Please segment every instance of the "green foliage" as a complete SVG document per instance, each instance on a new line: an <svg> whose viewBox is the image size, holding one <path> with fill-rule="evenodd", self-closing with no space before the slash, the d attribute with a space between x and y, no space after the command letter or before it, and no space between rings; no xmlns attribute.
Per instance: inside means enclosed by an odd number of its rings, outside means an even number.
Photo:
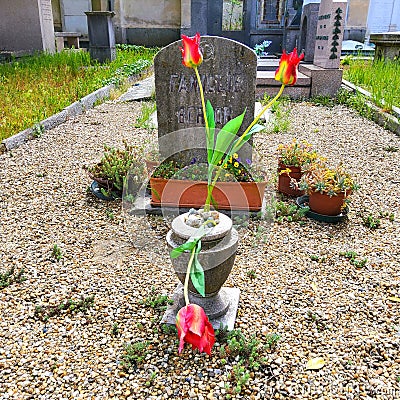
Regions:
<svg viewBox="0 0 400 400"><path fill-rule="evenodd" d="M114 220L115 217L113 211L109 209L106 209L105 213L106 213L107 218L111 219L109 220Z"/></svg>
<svg viewBox="0 0 400 400"><path fill-rule="evenodd" d="M382 60L366 60L354 58L349 61L349 67L343 70L343 78L369 91L372 95L372 99L377 106L390 111L393 105L400 107L400 93L398 89L400 86L400 62L388 59Z"/></svg>
<svg viewBox="0 0 400 400"><path fill-rule="evenodd" d="M150 117L152 114L156 109L156 103L151 101L152 102L142 102L142 104L140 112L136 119L134 126L136 128L143 128L147 130L152 130L153 128L150 121Z"/></svg>
<svg viewBox="0 0 400 400"><path fill-rule="evenodd" d="M88 168L88 173L93 179L98 180L107 192L106 195L113 191L121 192L126 181L128 173L131 180L140 184L143 178L145 173L144 171L145 167L142 161L136 153L135 146L128 144L126 140L123 140L124 149L119 149L105 145L104 146L104 153L102 158L98 164Z"/></svg>
<svg viewBox="0 0 400 400"><path fill-rule="evenodd" d="M357 259L358 255L356 252L352 251L346 251L348 252L344 252L340 253L340 255L348 259L350 263L351 264L355 266L357 268L362 268L366 265L368 261L367 258L361 259Z"/></svg>
<svg viewBox="0 0 400 400"><path fill-rule="evenodd" d="M33 137L38 138L44 133L45 129L43 125L39 123L36 123L32 128L32 133Z"/></svg>
<svg viewBox="0 0 400 400"><path fill-rule="evenodd" d="M310 102L316 105L319 105L329 107L333 107L335 104L334 98L327 96L317 95L315 95L309 99Z"/></svg>
<svg viewBox="0 0 400 400"><path fill-rule="evenodd" d="M79 51L65 51L53 54L45 53L39 53L33 56L28 56L17 59L13 59L11 63L0 64L0 140L7 138L62 110L69 105L103 86L105 82L114 81L118 84L128 74L135 74L150 64L157 49L150 49L139 46L127 47L117 46L117 59L110 63L100 64L91 60L89 52Z"/></svg>
<svg viewBox="0 0 400 400"><path fill-rule="evenodd" d="M285 221L290 222L297 222L302 221L309 210L309 207L300 208L296 204L292 203L287 203L283 201L278 201L275 203L276 217L277 222L281 223Z"/></svg>
<svg viewBox="0 0 400 400"><path fill-rule="evenodd" d="M247 385L250 378L250 374L248 370L240 363L236 364L238 365L234 365L231 371L228 379L233 383L234 387L230 389L230 385L227 386L228 391L231 393L240 394L246 385Z"/></svg>
<svg viewBox="0 0 400 400"><path fill-rule="evenodd" d="M250 279L255 279L256 277L256 271L253 269L251 269L247 271L246 274Z"/></svg>
<svg viewBox="0 0 400 400"><path fill-rule="evenodd" d="M94 303L94 295L90 295L92 296L84 297L82 296L81 300L77 301L69 298L56 305L40 306L36 306L34 314L34 318L47 322L51 317L65 313L76 313L80 312L87 313L88 309L92 307Z"/></svg>
<svg viewBox="0 0 400 400"><path fill-rule="evenodd" d="M399 148L394 146L388 146L384 147L384 150L387 152L398 152L399 150Z"/></svg>
<svg viewBox="0 0 400 400"><path fill-rule="evenodd" d="M173 300L169 299L167 295L157 295L154 287L152 287L151 290L150 296L140 302L140 304L144 305L146 307L152 308L159 311L165 311L168 305L173 304Z"/></svg>
<svg viewBox="0 0 400 400"><path fill-rule="evenodd" d="M161 328L163 333L167 335L176 335L177 333L177 329L175 325L163 324L162 323Z"/></svg>
<svg viewBox="0 0 400 400"><path fill-rule="evenodd" d="M132 368L137 368L143 361L148 353L149 341L144 341L142 342L138 342L131 344L127 344L124 349L124 353L121 358L122 359L121 363L124 369L127 371Z"/></svg>
<svg viewBox="0 0 400 400"><path fill-rule="evenodd" d="M267 124L268 131L275 133L283 133L288 131L290 127L290 110L288 106L288 102L285 98L281 98L281 99L277 101L272 105L271 110L272 115L270 120Z"/></svg>
<svg viewBox="0 0 400 400"><path fill-rule="evenodd" d="M238 358L249 370L256 370L265 362L265 358L261 356L261 352L266 350L275 348L280 336L275 334L266 336L265 345L261 345L254 334L249 338L245 337L241 331L238 329L228 332L220 330L217 335L218 341L221 343L220 354L223 358L236 359ZM225 341L227 344L223 345Z"/></svg>
<svg viewBox="0 0 400 400"><path fill-rule="evenodd" d="M363 225L371 229L377 229L380 227L381 223L381 221L379 217L376 217L371 214L368 215L363 217Z"/></svg>
<svg viewBox="0 0 400 400"><path fill-rule="evenodd" d="M114 323L112 326L111 332L113 336L118 336L120 332L120 330L118 324L119 323Z"/></svg>
<svg viewBox="0 0 400 400"><path fill-rule="evenodd" d="M358 93L353 93L345 89L340 89L337 94L336 99L338 104L343 104L354 109L362 116L369 119L373 120L373 115L371 109L367 103L367 99L362 94Z"/></svg>
<svg viewBox="0 0 400 400"><path fill-rule="evenodd" d="M9 286L14 283L20 283L24 282L27 278L23 276L23 275L25 271L22 267L17 274L13 265L9 270L7 270L4 274L0 273L0 289L2 289Z"/></svg>
<svg viewBox="0 0 400 400"><path fill-rule="evenodd" d="M60 247L56 244L54 244L52 250L52 259L53 257L56 261L60 261L63 258L62 253L62 251Z"/></svg>

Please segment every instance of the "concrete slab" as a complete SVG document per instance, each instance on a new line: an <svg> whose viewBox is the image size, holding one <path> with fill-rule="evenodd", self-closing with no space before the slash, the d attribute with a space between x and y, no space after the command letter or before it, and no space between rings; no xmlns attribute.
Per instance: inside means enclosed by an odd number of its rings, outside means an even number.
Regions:
<svg viewBox="0 0 400 400"><path fill-rule="evenodd" d="M118 98L118 101L124 102L125 101L135 101L140 100L147 99L151 98L155 90L154 75L141 81L136 83L130 88L123 95Z"/></svg>

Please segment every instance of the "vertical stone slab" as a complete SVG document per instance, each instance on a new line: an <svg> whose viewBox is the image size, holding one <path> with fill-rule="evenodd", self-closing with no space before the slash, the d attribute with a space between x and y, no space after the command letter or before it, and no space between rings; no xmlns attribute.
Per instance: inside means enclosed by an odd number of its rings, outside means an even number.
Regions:
<svg viewBox="0 0 400 400"><path fill-rule="evenodd" d="M347 7L347 1L345 0L338 1L334 0L321 0L319 9L314 56L314 64L323 68L332 69L337 69L340 64L340 58L343 36L346 11Z"/></svg>
<svg viewBox="0 0 400 400"><path fill-rule="evenodd" d="M51 0L16 0L12 1L6 0L0 0L0 48L4 50L28 52L40 51L44 51L55 52L55 43Z"/></svg>
<svg viewBox="0 0 400 400"><path fill-rule="evenodd" d="M205 59L198 69L203 85L206 99L210 100L215 112L216 127L220 129L224 126L226 122L237 116L247 109L243 124L239 134L252 122L254 116L257 58L254 52L245 45L229 39L211 36L202 36L200 45ZM154 62L159 144L161 156L166 158L180 151L176 140L168 140L167 134L185 129L188 133L187 137L192 135L192 148L204 147L205 135L203 128L205 124L197 80L193 69L183 66L180 48L182 41L177 41L160 50L156 56ZM242 155L251 159L251 150L247 149L247 155L243 151ZM183 162L179 156L175 155L173 159Z"/></svg>

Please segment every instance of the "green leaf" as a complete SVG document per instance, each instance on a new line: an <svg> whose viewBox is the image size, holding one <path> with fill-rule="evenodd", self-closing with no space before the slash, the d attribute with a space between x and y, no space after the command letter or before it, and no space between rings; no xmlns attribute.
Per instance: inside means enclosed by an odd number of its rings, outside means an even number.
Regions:
<svg viewBox="0 0 400 400"><path fill-rule="evenodd" d="M236 139L232 147L232 151L230 153L234 154L232 153L239 151L242 146L248 141L251 139L252 135L265 129L265 126L259 124L255 124L243 138L238 145L239 139L238 137L237 141Z"/></svg>
<svg viewBox="0 0 400 400"><path fill-rule="evenodd" d="M214 165L217 165L227 151L230 146L235 139L236 138L236 134L240 128L242 124L246 110L242 114L231 120L227 122L227 123L221 130L218 134L211 163Z"/></svg>
<svg viewBox="0 0 400 400"><path fill-rule="evenodd" d="M196 246L196 247L193 251L195 252L193 262L191 268L190 275L193 285L200 294L204 297L205 297L205 281L204 272L203 268L198 259L198 255L201 249L201 241L199 241Z"/></svg>
<svg viewBox="0 0 400 400"><path fill-rule="evenodd" d="M208 163L210 164L213 156L213 152L215 136L215 127L214 110L209 100L207 100L206 107L206 116L209 128L209 133L207 136L207 149Z"/></svg>
<svg viewBox="0 0 400 400"><path fill-rule="evenodd" d="M189 240L178 247L177 247L170 252L170 257L174 259L175 258L179 257L183 252L188 250L191 251L193 250L197 243L197 241L196 241L191 238Z"/></svg>

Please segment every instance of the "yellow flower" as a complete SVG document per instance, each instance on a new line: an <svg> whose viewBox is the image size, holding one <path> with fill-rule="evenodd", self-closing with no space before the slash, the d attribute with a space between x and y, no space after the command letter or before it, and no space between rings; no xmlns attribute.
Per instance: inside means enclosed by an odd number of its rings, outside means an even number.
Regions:
<svg viewBox="0 0 400 400"><path fill-rule="evenodd" d="M238 157L239 157L237 153L234 153L233 156L236 160Z"/></svg>
<svg viewBox="0 0 400 400"><path fill-rule="evenodd" d="M235 162L234 165L234 167L237 167L235 168L239 167L239 163L237 162Z"/></svg>
<svg viewBox="0 0 400 400"><path fill-rule="evenodd" d="M227 164L226 163L223 167L225 170L227 168Z"/></svg>
<svg viewBox="0 0 400 400"><path fill-rule="evenodd" d="M230 157L228 162L231 163L232 163L233 159L232 160L232 156Z"/></svg>

